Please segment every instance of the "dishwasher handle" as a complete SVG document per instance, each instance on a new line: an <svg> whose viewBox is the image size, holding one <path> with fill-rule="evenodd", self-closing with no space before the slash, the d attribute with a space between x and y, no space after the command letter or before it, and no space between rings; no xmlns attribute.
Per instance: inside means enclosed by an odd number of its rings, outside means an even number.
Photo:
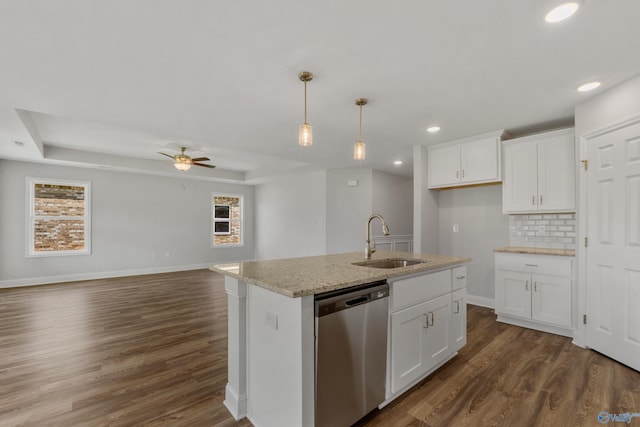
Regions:
<svg viewBox="0 0 640 427"><path fill-rule="evenodd" d="M364 303L368 302L370 300L369 295L364 295L359 297L358 297L351 300L347 301L344 303L346 307L351 307Z"/></svg>

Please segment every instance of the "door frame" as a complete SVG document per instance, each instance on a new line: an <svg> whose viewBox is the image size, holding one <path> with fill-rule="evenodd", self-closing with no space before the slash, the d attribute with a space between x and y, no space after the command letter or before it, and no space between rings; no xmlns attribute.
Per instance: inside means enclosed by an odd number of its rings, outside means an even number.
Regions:
<svg viewBox="0 0 640 427"><path fill-rule="evenodd" d="M583 321L583 317L587 312L586 287L587 265L587 249L584 245L584 240L587 235L588 181L583 162L588 158L588 145L590 140L626 127L640 123L640 114L595 130L576 137L578 158L576 170L576 178L578 185L578 202L576 216L578 228L578 240L576 244L576 258L577 262L576 275L576 286L574 292L574 297L577 302L578 309L574 316L574 333L573 344L585 348L589 348L586 344L586 327Z"/></svg>

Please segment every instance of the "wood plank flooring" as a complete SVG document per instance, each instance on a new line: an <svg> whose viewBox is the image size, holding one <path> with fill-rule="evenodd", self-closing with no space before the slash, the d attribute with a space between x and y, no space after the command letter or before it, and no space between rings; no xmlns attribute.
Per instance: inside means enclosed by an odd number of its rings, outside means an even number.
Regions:
<svg viewBox="0 0 640 427"><path fill-rule="evenodd" d="M227 316L223 277L207 270L120 278L0 290L0 426L251 426L247 419L236 423L223 405L227 371ZM374 412L359 424L365 426L600 426L596 416L603 410L611 413L640 412L640 374L595 352L572 346L570 339L495 322L493 310L468 306L468 343L452 361L384 409ZM629 425L640 425L640 418L634 418Z"/></svg>

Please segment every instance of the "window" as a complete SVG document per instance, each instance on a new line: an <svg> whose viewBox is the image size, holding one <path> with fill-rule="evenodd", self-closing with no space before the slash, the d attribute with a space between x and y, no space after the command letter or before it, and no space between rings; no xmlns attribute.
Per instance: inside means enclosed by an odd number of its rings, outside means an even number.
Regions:
<svg viewBox="0 0 640 427"><path fill-rule="evenodd" d="M212 212L213 222L212 226L213 232L213 247L224 246L243 246L243 235L242 231L243 225L242 196L238 195L228 195L214 194L212 197Z"/></svg>
<svg viewBox="0 0 640 427"><path fill-rule="evenodd" d="M85 254L90 254L90 183L82 182L27 178L29 201L28 256L43 256Z"/></svg>

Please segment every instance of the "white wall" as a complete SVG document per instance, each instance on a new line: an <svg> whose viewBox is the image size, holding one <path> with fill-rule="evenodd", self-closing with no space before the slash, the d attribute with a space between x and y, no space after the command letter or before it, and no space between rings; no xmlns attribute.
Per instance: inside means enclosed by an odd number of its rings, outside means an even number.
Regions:
<svg viewBox="0 0 640 427"><path fill-rule="evenodd" d="M379 213L384 217L392 235L411 235L413 232L413 178L374 170L373 172L372 199L372 213ZM371 233L377 235L382 235L380 228L377 225Z"/></svg>
<svg viewBox="0 0 640 427"><path fill-rule="evenodd" d="M439 253L439 217L438 200L439 192L434 190L429 190L427 180L427 169L428 165L427 150L425 146L413 146L413 165L414 169L413 186L413 221L414 253Z"/></svg>
<svg viewBox="0 0 640 427"><path fill-rule="evenodd" d="M325 218L327 202L326 197L326 171L318 171L305 174L292 176L256 186L255 191L256 220L255 227L255 259L271 259L318 255L326 254L326 227Z"/></svg>
<svg viewBox="0 0 640 427"><path fill-rule="evenodd" d="M473 258L467 268L467 292L471 297L476 297L477 303L493 304L494 296L494 258L493 249L509 245L509 216L502 214L502 185L497 185L443 190L439 193L439 252L443 254L468 257ZM452 232L454 223L458 225L459 229L457 233Z"/></svg>
<svg viewBox="0 0 640 427"><path fill-rule="evenodd" d="M575 109L575 133L578 138L587 133L609 126L640 115L640 74L606 91L601 93L578 105Z"/></svg>
<svg viewBox="0 0 640 427"><path fill-rule="evenodd" d="M256 246L255 255L257 259L269 259L364 251L365 229L367 220L374 211L383 215L394 235L412 235L412 178L366 169L336 169L308 173L292 176L257 186L255 191L256 215ZM377 221L372 228L372 235L382 235L381 226ZM357 180L357 186L347 186L348 180Z"/></svg>
<svg viewBox="0 0 640 427"><path fill-rule="evenodd" d="M10 286L101 277L201 268L215 262L253 258L253 187L176 178L171 178L92 169L56 166L0 160L0 286ZM92 254L84 256L66 256L31 258L25 257L26 235L26 176L85 181L91 181L92 213ZM211 192L243 194L245 221L244 247L211 249Z"/></svg>
<svg viewBox="0 0 640 427"><path fill-rule="evenodd" d="M364 251L365 243L366 223L373 210L372 196L373 178L371 169L337 169L327 171L327 209L326 213L327 223L327 253L338 253ZM347 180L357 180L359 185L351 187L347 185Z"/></svg>

